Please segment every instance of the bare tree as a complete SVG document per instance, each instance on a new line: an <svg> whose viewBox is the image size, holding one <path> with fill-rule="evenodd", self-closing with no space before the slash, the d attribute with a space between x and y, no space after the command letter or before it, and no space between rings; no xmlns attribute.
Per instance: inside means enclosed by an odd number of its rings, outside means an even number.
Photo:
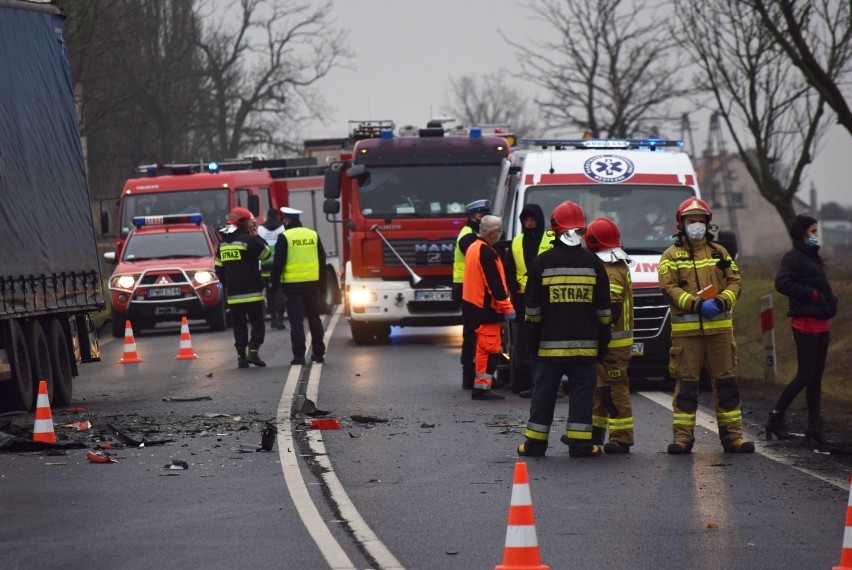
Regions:
<svg viewBox="0 0 852 570"><path fill-rule="evenodd" d="M819 92L837 116L837 121L852 135L852 111L840 88L840 83L852 70L852 3L842 0L814 0L797 3L793 0L748 0L747 4L759 14L763 24L790 60L802 73L809 84Z"/></svg>
<svg viewBox="0 0 852 570"><path fill-rule="evenodd" d="M793 199L800 186L804 170L811 160L812 152L829 124L824 116L825 100L815 89L809 86L797 69L789 65L789 61L759 17L744 0L708 0L699 4L688 0L675 0L675 12L680 25L673 33L693 57L700 70L696 80L700 87L711 94L722 118L731 134L739 155L762 195L776 208L787 226L794 219Z"/></svg>
<svg viewBox="0 0 852 570"><path fill-rule="evenodd" d="M284 152L298 149L296 138L299 126L309 119L318 117L324 109L323 100L312 86L350 54L345 44L346 33L332 28L329 21L331 0L318 7L290 0L241 0L236 19L205 17L208 23L198 44L203 56L210 83L212 151L220 157L235 157L250 151L265 151Z"/></svg>
<svg viewBox="0 0 852 570"><path fill-rule="evenodd" d="M571 128L590 131L593 136L622 137L652 133L660 124L680 116L671 107L671 100L690 94L691 90L680 85L681 67L678 62L679 46L666 31L664 18L658 17L656 5L650 6L644 1L601 0L593 2L582 0L544 0L530 4L537 16L554 27L559 36L555 41L532 39L527 43L521 44L504 37L517 51L523 70L521 77L545 90L550 96L538 102L543 110L547 126L552 129Z"/></svg>
<svg viewBox="0 0 852 570"><path fill-rule="evenodd" d="M444 111L465 125L504 124L509 126L518 139L536 135L539 130L537 114L530 104L531 100L522 94L518 89L511 87L512 79L504 70L476 77L468 74L451 80L450 102L445 106Z"/></svg>

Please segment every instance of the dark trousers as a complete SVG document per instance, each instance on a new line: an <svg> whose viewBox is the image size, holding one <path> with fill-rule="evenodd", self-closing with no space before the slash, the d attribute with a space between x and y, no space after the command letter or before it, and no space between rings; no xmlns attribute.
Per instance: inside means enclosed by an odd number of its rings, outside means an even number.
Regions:
<svg viewBox="0 0 852 570"><path fill-rule="evenodd" d="M317 292L293 292L287 291L287 311L289 315L291 343L294 358L304 358L306 353L306 347L304 327L304 318L307 318L312 341L312 356L316 358L324 356L326 348L323 339L324 330L320 315L319 298Z"/></svg>
<svg viewBox="0 0 852 570"><path fill-rule="evenodd" d="M476 327L465 320L463 323L463 335L460 361L462 365L463 380L473 382L475 377L475 357L477 340Z"/></svg>
<svg viewBox="0 0 852 570"><path fill-rule="evenodd" d="M263 344L265 337L264 304L261 300L256 302L229 304L233 325L233 332L235 340L234 346L238 349L248 347L251 349L257 349ZM251 325L251 334L249 335L247 320Z"/></svg>
<svg viewBox="0 0 852 570"><path fill-rule="evenodd" d="M579 363L554 362L547 358L537 358L534 373L534 386L530 408L530 423L550 427L552 423L558 391L563 374L570 380L569 409L566 431L571 442L591 444L593 396L596 383L595 362Z"/></svg>
<svg viewBox="0 0 852 570"><path fill-rule="evenodd" d="M793 329L793 337L795 342L797 355L797 372L794 378L783 390L775 407L777 411L784 412L804 388L805 394L809 419L818 419L821 415L821 384L826 361L830 337L829 332L814 334L806 334Z"/></svg>

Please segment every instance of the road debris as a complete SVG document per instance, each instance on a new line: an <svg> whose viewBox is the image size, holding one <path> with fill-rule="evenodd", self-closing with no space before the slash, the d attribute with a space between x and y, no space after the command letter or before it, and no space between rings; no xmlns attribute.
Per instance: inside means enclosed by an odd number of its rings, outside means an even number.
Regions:
<svg viewBox="0 0 852 570"><path fill-rule="evenodd" d="M313 429L324 430L336 430L341 429L340 423L334 419L325 418L321 419L311 419L311 426Z"/></svg>
<svg viewBox="0 0 852 570"><path fill-rule="evenodd" d="M354 422L361 423L385 423L389 421L388 419L373 416L361 415L351 415L350 417Z"/></svg>
<svg viewBox="0 0 852 570"><path fill-rule="evenodd" d="M163 469L174 470L186 470L189 468L189 464L183 460L172 460L171 464L166 464Z"/></svg>
<svg viewBox="0 0 852 570"><path fill-rule="evenodd" d="M107 463L113 463L117 462L117 460L103 452L99 452L87 451L86 458L92 463L96 463L100 464Z"/></svg>
<svg viewBox="0 0 852 570"><path fill-rule="evenodd" d="M208 401L212 401L212 397L206 396L202 396L200 397L185 398L171 397L164 397L161 401L168 402L187 402Z"/></svg>
<svg viewBox="0 0 852 570"><path fill-rule="evenodd" d="M134 447L141 447L153 445L163 445L167 443L174 443L175 440L171 439L157 440L151 440L141 441L131 437L117 428L112 423L107 423L105 429L120 440L127 445Z"/></svg>
<svg viewBox="0 0 852 570"><path fill-rule="evenodd" d="M74 422L67 424L61 425L60 427L75 429L78 431L83 431L91 429L92 425L90 421L82 421L80 422Z"/></svg>

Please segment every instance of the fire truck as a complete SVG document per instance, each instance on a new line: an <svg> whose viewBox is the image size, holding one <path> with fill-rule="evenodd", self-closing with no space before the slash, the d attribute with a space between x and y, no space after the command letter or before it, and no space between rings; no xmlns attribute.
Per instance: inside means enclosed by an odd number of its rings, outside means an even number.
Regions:
<svg viewBox="0 0 852 570"><path fill-rule="evenodd" d="M332 163L325 174L323 209L329 219L340 221L343 303L353 340L359 344L387 341L393 326L438 326L460 324L461 306L451 298L453 252L456 238L466 219L464 205L478 199L494 199L502 164L509 156L509 144L504 136L484 135L480 127L446 132L441 123L431 121L426 128L403 127L395 133L392 121L369 121L358 124L351 135L355 142L351 159Z"/></svg>
<svg viewBox="0 0 852 570"><path fill-rule="evenodd" d="M521 141L528 148L514 152L504 166L494 212L503 217L509 240L523 231L518 215L526 204L534 203L540 205L547 219L554 207L568 199L583 207L587 222L598 217L608 217L619 225L624 249L631 258L630 266L634 297L634 341L629 373L631 380L667 380L670 321L668 304L659 290L657 272L660 255L672 242L677 232L675 214L680 203L691 196L700 196L696 172L688 155L682 150L683 142L658 139L584 139L580 140L541 140ZM519 324L512 323L508 340L510 359L508 372L513 391L526 389L529 377L528 365L523 355L513 353L514 339L521 333ZM735 256L736 242L732 232L720 232L720 240Z"/></svg>

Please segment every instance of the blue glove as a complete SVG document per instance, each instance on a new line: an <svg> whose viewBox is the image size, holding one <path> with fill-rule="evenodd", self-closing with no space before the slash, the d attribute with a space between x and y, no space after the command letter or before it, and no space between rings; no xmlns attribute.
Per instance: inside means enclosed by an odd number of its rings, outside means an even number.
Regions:
<svg viewBox="0 0 852 570"><path fill-rule="evenodd" d="M513 311L507 314L507 318L509 321L513 321L516 319L516 315L517 316L515 311Z"/></svg>
<svg viewBox="0 0 852 570"><path fill-rule="evenodd" d="M719 314L721 310L716 301L712 299L702 301L700 308L701 315L705 318L711 318Z"/></svg>

